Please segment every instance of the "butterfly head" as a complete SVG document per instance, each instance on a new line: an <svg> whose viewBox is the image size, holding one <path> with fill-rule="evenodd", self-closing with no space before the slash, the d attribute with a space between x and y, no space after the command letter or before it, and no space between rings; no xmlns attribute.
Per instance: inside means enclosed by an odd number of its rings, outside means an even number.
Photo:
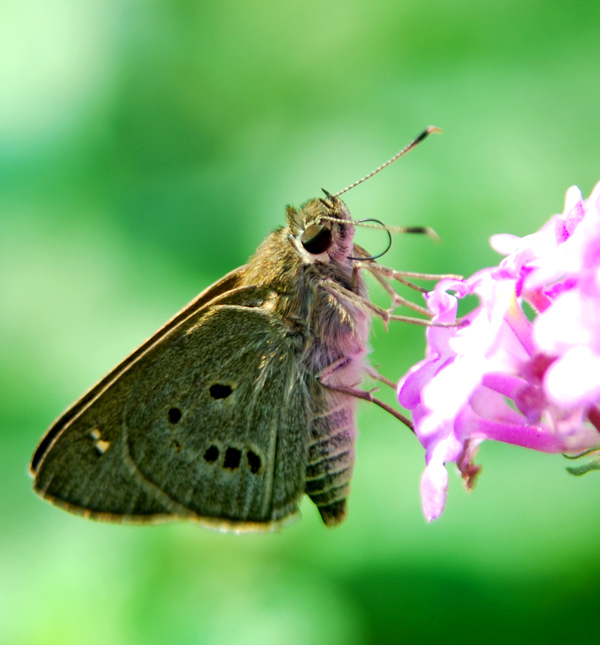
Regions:
<svg viewBox="0 0 600 645"><path fill-rule="evenodd" d="M354 228L350 212L342 200L325 192L326 198L319 198L308 201L298 209L288 205L287 212L287 221L292 242L302 256L310 262L329 262L333 260L340 262L347 260L352 253L353 246Z"/></svg>

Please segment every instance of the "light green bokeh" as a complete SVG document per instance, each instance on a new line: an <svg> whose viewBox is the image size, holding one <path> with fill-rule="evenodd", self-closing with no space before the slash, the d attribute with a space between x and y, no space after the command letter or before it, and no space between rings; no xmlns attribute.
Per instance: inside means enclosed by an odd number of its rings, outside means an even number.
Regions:
<svg viewBox="0 0 600 645"><path fill-rule="evenodd" d="M360 407L358 454L348 521L338 530L326 531L310 503L303 504L303 520L277 535L243 537L215 534L187 524L152 527L107 526L72 517L40 501L32 492L26 466L37 441L55 416L203 288L245 260L268 232L282 223L284 204L298 204L327 188L335 192L377 166L430 123L446 131L346 197L355 218L376 217L394 225L432 225L444 240L442 246L418 237L397 238L385 262L400 269L468 274L499 261L486 242L494 232L530 233L562 208L566 188L577 183L587 196L600 176L599 4L591 2L369 2L233 3L37 0L7 0L0 8L0 479L0 642L13 644L148 643L457 643L479 638L488 643L570 640L597 612L599 476L568 477L564 459L486 443L478 455L485 468L475 493L466 494L453 474L447 511L436 524L424 523L418 489L424 454L412 436L380 410ZM387 335L377 322L372 339L374 363L393 380L423 356L423 330L395 325ZM381 242L360 232L371 248ZM374 298L386 301L374 285Z"/></svg>

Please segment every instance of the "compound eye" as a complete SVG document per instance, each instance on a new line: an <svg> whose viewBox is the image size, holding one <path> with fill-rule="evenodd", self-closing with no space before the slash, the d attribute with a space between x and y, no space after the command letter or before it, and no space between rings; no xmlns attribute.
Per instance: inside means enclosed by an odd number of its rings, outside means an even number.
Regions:
<svg viewBox="0 0 600 645"><path fill-rule="evenodd" d="M320 254L328 250L332 243L332 235L331 230L318 224L312 224L306 228L301 237L302 244L306 251L315 255Z"/></svg>

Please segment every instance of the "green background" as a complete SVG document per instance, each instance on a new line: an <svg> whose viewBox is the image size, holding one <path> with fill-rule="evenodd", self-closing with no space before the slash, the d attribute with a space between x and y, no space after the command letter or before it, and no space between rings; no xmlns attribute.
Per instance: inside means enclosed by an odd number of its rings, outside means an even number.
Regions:
<svg viewBox="0 0 600 645"><path fill-rule="evenodd" d="M528 234L562 209L565 190L577 183L586 196L600 177L599 79L600 5L596 2L438 0L434 1L166 2L107 0L8 0L0 10L0 642L20 644L273 643L444 643L594 640L598 607L600 478L567 476L564 459L497 444L484 444L477 460L485 466L475 493L467 494L453 471L446 513L434 524L424 522L418 493L424 453L410 433L381 410L360 406L357 460L348 520L337 530L326 530L310 502L303 503L303 520L277 535L220 535L186 523L147 528L103 525L65 514L32 494L26 466L38 439L59 413L203 288L246 260L267 233L282 223L284 205L317 196L321 186L336 192L384 161L428 124L445 129L391 168L345 196L355 218L376 217L394 225L432 225L443 239L442 246L419 236L397 236L385 263L404 270L469 274L499 261L486 242L493 232ZM388 335L376 321L372 338L373 362L394 381L424 354L422 329L393 324ZM360 231L358 240L376 250L386 240ZM386 303L376 284L372 289L376 302Z"/></svg>

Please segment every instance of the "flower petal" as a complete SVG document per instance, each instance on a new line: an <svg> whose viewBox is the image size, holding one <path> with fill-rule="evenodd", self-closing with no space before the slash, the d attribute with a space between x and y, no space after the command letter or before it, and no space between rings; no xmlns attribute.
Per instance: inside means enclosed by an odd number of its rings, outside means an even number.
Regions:
<svg viewBox="0 0 600 645"><path fill-rule="evenodd" d="M593 405L600 399L600 356L591 352L584 346L571 349L549 367L546 373L544 381L544 388L549 398L558 405L573 407L581 405Z"/></svg>
<svg viewBox="0 0 600 645"><path fill-rule="evenodd" d="M427 520L432 521L438 518L444 510L447 498L448 484L448 474L444 464L443 453L444 455L444 446L442 443L435 452L433 457L429 462L421 478L421 493L423 510Z"/></svg>

